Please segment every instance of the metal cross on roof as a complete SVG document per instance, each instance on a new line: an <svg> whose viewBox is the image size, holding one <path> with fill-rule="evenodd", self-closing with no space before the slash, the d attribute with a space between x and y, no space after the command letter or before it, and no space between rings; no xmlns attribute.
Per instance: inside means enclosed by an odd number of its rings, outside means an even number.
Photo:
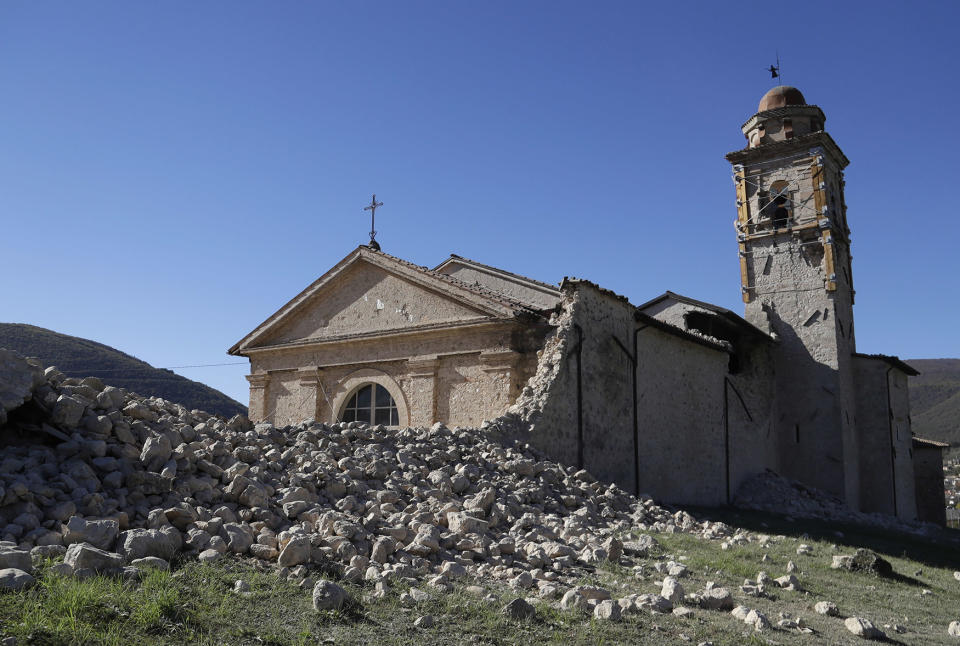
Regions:
<svg viewBox="0 0 960 646"><path fill-rule="evenodd" d="M380 247L379 245L375 240L376 231L375 228L375 212L378 207L383 206L383 202L377 202L375 193L374 195L373 193L370 205L367 206L362 210L371 212L371 220L370 241L369 246L379 251Z"/></svg>

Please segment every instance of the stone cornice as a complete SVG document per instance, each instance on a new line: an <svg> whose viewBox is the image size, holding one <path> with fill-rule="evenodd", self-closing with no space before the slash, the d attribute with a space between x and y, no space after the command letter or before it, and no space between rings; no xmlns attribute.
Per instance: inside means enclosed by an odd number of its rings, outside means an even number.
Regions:
<svg viewBox="0 0 960 646"><path fill-rule="evenodd" d="M839 162L841 170L849 164L849 160L829 134L825 132L816 132L785 140L762 145L752 148L747 148L731 152L725 156L728 161L735 164L765 162L769 158L781 157L794 152L811 151L811 155L818 154L810 150L819 146L823 148Z"/></svg>
<svg viewBox="0 0 960 646"><path fill-rule="evenodd" d="M268 384L270 380L270 375L263 373L247 375L246 376L251 388L265 388Z"/></svg>
<svg viewBox="0 0 960 646"><path fill-rule="evenodd" d="M519 361L521 354L515 351L509 350L496 350L494 351L485 351L480 353L480 361L482 368L485 372L490 372L510 370L514 369Z"/></svg>

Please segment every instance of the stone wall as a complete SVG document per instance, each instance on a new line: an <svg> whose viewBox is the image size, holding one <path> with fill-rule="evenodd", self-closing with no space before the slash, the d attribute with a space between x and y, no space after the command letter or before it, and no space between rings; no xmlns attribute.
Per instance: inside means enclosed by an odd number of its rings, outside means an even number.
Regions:
<svg viewBox="0 0 960 646"><path fill-rule="evenodd" d="M542 337L546 330L525 328L517 324L493 324L479 327L472 333L451 334L445 331L251 352L251 419L280 425L297 423L310 419L326 422L336 421L348 399L357 388L368 383L378 383L388 390L397 404L401 426L429 426L438 421L454 426L475 426L502 413L515 398L536 368L537 336Z"/></svg>
<svg viewBox="0 0 960 646"><path fill-rule="evenodd" d="M775 382L773 368L773 342L760 339L729 321L730 333L737 337L731 348L735 356L730 359L730 368L725 377L724 407L727 413L725 452L729 461L729 476L730 498L734 495L743 483L764 470L777 467L779 437L775 431ZM696 335L721 343L720 339L709 336L688 325L687 314L693 312L706 316L718 316L714 311L689 302L666 298L644 308L644 312L655 318Z"/></svg>
<svg viewBox="0 0 960 646"><path fill-rule="evenodd" d="M857 412L856 425L859 436L860 476L861 480L860 509L866 512L878 512L893 515L905 520L915 520L917 515L912 440L909 419L909 404L907 388L907 375L880 359L856 355L853 359L857 391Z"/></svg>
<svg viewBox="0 0 960 646"><path fill-rule="evenodd" d="M727 503L727 429L723 403L728 353L689 341L650 326L641 330L638 336L639 377L638 394L640 426L639 433L640 490L659 500L680 504L721 505Z"/></svg>

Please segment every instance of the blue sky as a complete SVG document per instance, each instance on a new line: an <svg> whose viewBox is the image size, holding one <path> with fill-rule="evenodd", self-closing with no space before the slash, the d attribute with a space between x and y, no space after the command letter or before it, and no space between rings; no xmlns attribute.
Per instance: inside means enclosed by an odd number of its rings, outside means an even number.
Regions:
<svg viewBox="0 0 960 646"><path fill-rule="evenodd" d="M378 240L389 253L432 267L452 252L553 283L568 275L591 279L640 303L668 289L741 311L733 186L725 153L744 146L739 128L773 84L766 70L779 51L784 79L827 113L826 128L851 160L846 176L855 283L858 350L916 357L958 357L958 218L957 36L960 2L727 3L555 2L9 2L0 3L0 202L2 233L0 321L29 323L106 343L160 367L233 362L226 349L368 237L369 221L362 209L374 192L386 205L378 211ZM247 403L244 365L177 370Z"/></svg>

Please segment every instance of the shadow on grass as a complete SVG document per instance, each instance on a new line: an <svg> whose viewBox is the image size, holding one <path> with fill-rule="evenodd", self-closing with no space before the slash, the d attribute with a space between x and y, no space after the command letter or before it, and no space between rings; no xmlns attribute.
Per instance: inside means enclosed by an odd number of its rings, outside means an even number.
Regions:
<svg viewBox="0 0 960 646"><path fill-rule="evenodd" d="M935 567L960 569L960 530L943 529L935 534L920 536L872 526L812 519L796 519L769 513L731 508L684 507L699 519L718 521L759 533L787 535L798 539L805 535L812 539L844 545L851 548L864 547L888 556L903 557ZM922 585L917 579L894 573L895 579L914 585Z"/></svg>

